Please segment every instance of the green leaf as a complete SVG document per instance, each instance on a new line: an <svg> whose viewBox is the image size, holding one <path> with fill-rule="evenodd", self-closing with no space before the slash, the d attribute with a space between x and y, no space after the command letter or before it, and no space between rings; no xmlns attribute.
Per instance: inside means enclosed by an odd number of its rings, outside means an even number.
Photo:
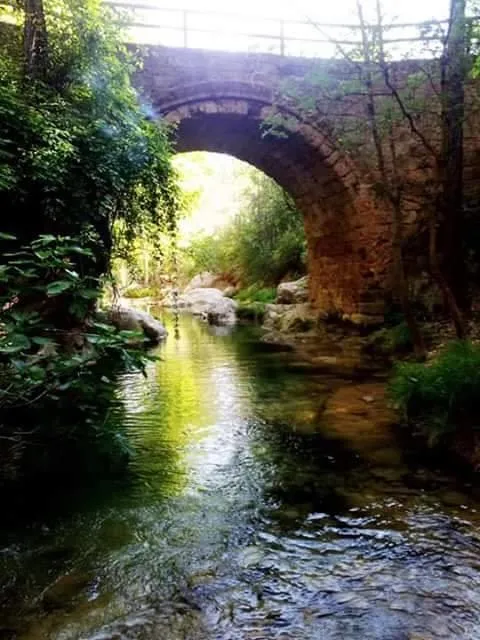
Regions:
<svg viewBox="0 0 480 640"><path fill-rule="evenodd" d="M98 297L99 295L99 291L95 289L80 289L79 294L81 296L86 299L94 299Z"/></svg>
<svg viewBox="0 0 480 640"><path fill-rule="evenodd" d="M41 381L45 380L46 376L46 372L45 369L37 365L32 366L27 369L29 377L36 381Z"/></svg>
<svg viewBox="0 0 480 640"><path fill-rule="evenodd" d="M10 234L0 232L0 239L5 240L16 240L16 237Z"/></svg>
<svg viewBox="0 0 480 640"><path fill-rule="evenodd" d="M51 244L57 240L58 240L58 238L54 236L49 234L50 235L44 235L40 236L39 240L32 242L32 246L39 246Z"/></svg>
<svg viewBox="0 0 480 640"><path fill-rule="evenodd" d="M31 345L31 340L25 335L20 333L14 335L10 337L6 336L5 339L0 342L0 352L7 354L11 354L18 353L30 349Z"/></svg>
<svg viewBox="0 0 480 640"><path fill-rule="evenodd" d="M70 248L69 246L69 251L82 255L90 257L94 257L93 256L92 252L88 249L83 248L78 246L71 246Z"/></svg>
<svg viewBox="0 0 480 640"><path fill-rule="evenodd" d="M4 346L0 346L0 353L2 353L6 355L18 353L24 350L24 347L20 345L8 344Z"/></svg>
<svg viewBox="0 0 480 640"><path fill-rule="evenodd" d="M34 344L41 345L49 345L53 343L52 339L39 336L38 337L34 337L30 339Z"/></svg>
<svg viewBox="0 0 480 640"><path fill-rule="evenodd" d="M67 290L72 288L73 284L71 281L61 280L63 281L56 281L48 285L46 289L47 295L51 297L59 295Z"/></svg>

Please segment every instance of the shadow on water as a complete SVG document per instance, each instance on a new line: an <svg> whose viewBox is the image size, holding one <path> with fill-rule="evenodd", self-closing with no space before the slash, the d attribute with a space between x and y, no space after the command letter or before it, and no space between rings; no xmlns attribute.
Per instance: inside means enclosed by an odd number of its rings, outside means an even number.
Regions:
<svg viewBox="0 0 480 640"><path fill-rule="evenodd" d="M0 638L27 640L116 640L123 638L178 640L343 639L406 640L410 637L476 639L480 638L480 519L474 491L428 465L400 443L376 397L381 393L377 382L347 380L299 370L292 354L259 350L255 332L243 327L230 333L216 332L191 318L182 318L179 341L171 337L158 351L159 361L150 365L147 376L124 375L116 386L121 408L117 415L133 452L128 481L99 484L96 491L79 489L61 502L52 489L50 509L21 527L3 527L0 550Z"/></svg>

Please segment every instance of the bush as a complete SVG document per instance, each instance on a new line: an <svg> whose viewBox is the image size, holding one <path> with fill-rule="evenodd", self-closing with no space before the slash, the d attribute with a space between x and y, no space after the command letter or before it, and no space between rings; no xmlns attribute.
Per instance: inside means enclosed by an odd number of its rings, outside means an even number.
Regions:
<svg viewBox="0 0 480 640"><path fill-rule="evenodd" d="M245 321L262 323L264 318L266 309L264 303L260 302L240 302L237 307L236 313L238 318Z"/></svg>
<svg viewBox="0 0 480 640"><path fill-rule="evenodd" d="M235 262L233 258L234 250L230 243L228 230L219 233L214 236L201 234L195 237L190 243L188 247L182 250L181 259L181 270L188 280L200 273L205 272L209 272L217 274L223 274L230 271L235 268Z"/></svg>
<svg viewBox="0 0 480 640"><path fill-rule="evenodd" d="M276 288L268 288L260 287L257 285L252 285L241 290L235 295L235 299L239 302L244 303L261 303L266 304L275 302L276 296Z"/></svg>
<svg viewBox="0 0 480 640"><path fill-rule="evenodd" d="M245 210L232 222L230 243L233 248L233 261L237 266L240 278L245 284L260 283L267 285L276 284L288 274L297 276L305 274L306 245L302 214L298 210L291 199L275 182L263 175L257 173L252 176L252 188L245 193Z"/></svg>
<svg viewBox="0 0 480 640"><path fill-rule="evenodd" d="M139 299L151 297L156 297L157 292L154 288L150 287L133 287L128 289L123 293L123 297L131 299Z"/></svg>
<svg viewBox="0 0 480 640"><path fill-rule="evenodd" d="M80 457L91 468L100 455L102 461L99 468L107 468L114 460L125 461L128 454L128 444L118 427L106 419L115 400L116 376L122 370L142 370L150 358L143 350L130 348L130 342L140 336L130 331L117 331L113 326L92 322L91 317L99 292L98 279L81 274L81 264L94 259L93 253L70 238L44 236L8 256L9 263L0 266L2 286L0 293L0 456L4 460L15 460L15 465L32 474L34 468L45 472L59 469L59 460L63 460L63 473L73 466L73 458L80 463Z"/></svg>
<svg viewBox="0 0 480 640"><path fill-rule="evenodd" d="M396 354L404 354L410 352L413 346L409 329L406 322L402 321L397 325L380 329L372 334L369 338L366 347L366 351L372 353L381 355L387 357L393 356Z"/></svg>
<svg viewBox="0 0 480 640"><path fill-rule="evenodd" d="M480 347L469 342L454 342L431 363L425 364L404 363L397 365L390 387L391 396L400 409L405 423L416 426L427 436L430 442L434 443L462 428L477 429L480 425L479 421L480 409Z"/></svg>
<svg viewBox="0 0 480 640"><path fill-rule="evenodd" d="M263 288L256 285L251 286L241 290L234 296L238 304L237 311L237 315L240 320L258 322L262 322L264 318L266 309L266 304L273 303L276 298L276 288Z"/></svg>
<svg viewBox="0 0 480 640"><path fill-rule="evenodd" d="M93 253L67 237L43 236L20 250L9 254L9 264L0 266L2 289L0 293L0 370L3 375L0 386L0 410L25 405L35 409L38 403L52 396L56 403L71 393L98 393L98 382L94 374L96 366L105 358L109 358L129 369L141 369L146 359L142 353L129 348L130 341L138 336L133 332L125 331L117 332L113 327L90 321L100 289L98 279L81 275L78 264L85 260L93 260Z"/></svg>

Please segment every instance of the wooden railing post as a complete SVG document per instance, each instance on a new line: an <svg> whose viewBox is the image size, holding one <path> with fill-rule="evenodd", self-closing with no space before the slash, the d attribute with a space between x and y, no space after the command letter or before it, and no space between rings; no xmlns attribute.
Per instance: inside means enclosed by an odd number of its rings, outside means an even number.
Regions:
<svg viewBox="0 0 480 640"><path fill-rule="evenodd" d="M285 22L282 18L282 20L280 20L280 54L281 56L285 56Z"/></svg>
<svg viewBox="0 0 480 640"><path fill-rule="evenodd" d="M188 12L187 10L183 10L183 31L184 39L183 37L184 43L184 47L187 48L188 46Z"/></svg>

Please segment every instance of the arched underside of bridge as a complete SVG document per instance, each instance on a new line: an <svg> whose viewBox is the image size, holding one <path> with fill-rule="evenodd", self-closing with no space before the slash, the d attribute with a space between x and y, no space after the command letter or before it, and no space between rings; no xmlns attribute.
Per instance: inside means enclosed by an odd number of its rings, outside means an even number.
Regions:
<svg viewBox="0 0 480 640"><path fill-rule="evenodd" d="M190 89L175 100L156 105L161 114L176 125L176 148L178 152L209 151L230 154L253 165L274 179L293 197L304 216L308 250L308 264L310 279L310 300L319 311L340 316L359 323L378 322L381 318L390 269L390 251L384 211L373 203L368 185L362 184L351 161L337 153L318 129L294 119L290 112L291 132L285 137L262 134L261 124L272 104L258 95L248 96L248 89L230 96L217 88L206 93L203 86L201 92Z"/></svg>

